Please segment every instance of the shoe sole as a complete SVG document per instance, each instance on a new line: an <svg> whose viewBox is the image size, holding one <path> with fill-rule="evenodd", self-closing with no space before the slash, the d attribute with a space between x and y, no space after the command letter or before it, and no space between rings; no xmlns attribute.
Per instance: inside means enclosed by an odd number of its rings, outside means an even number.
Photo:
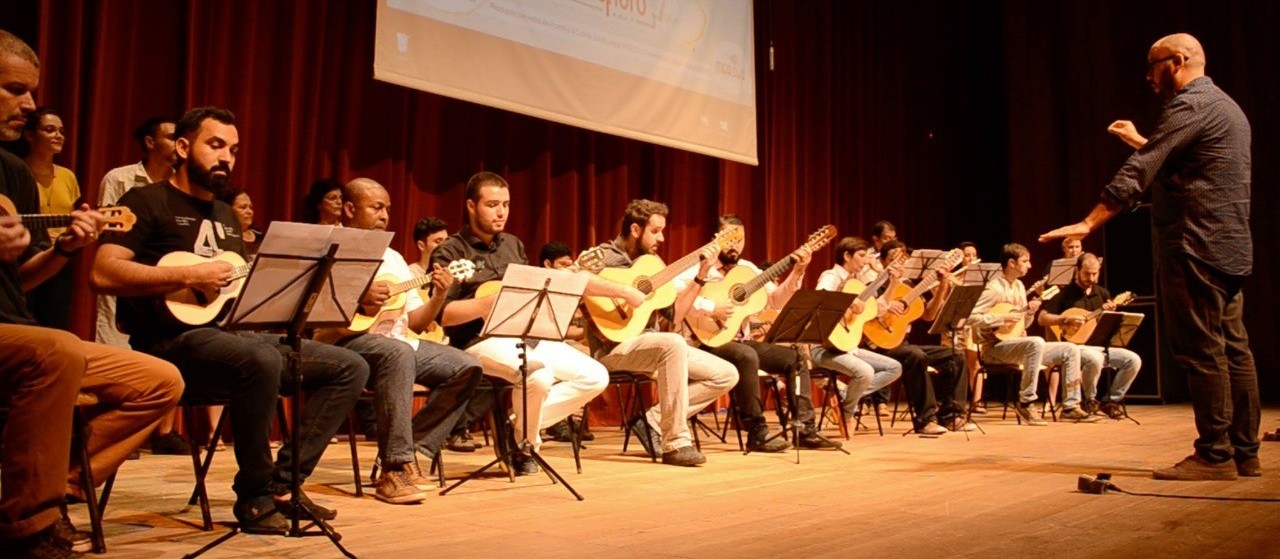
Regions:
<svg viewBox="0 0 1280 559"><path fill-rule="evenodd" d="M1172 481L1236 481L1238 478L1236 472L1218 474L1208 473L1203 473L1189 474L1185 473L1163 474L1159 472L1153 472L1153 478L1157 480Z"/></svg>
<svg viewBox="0 0 1280 559"><path fill-rule="evenodd" d="M391 504L403 505L404 504L415 504L423 502L427 497L426 491L422 491L422 492L399 496L385 497L379 494L374 496L380 501Z"/></svg>

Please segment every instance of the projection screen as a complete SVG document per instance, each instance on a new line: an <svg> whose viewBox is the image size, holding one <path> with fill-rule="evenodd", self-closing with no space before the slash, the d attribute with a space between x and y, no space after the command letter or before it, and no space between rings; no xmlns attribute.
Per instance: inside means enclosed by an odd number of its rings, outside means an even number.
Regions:
<svg viewBox="0 0 1280 559"><path fill-rule="evenodd" d="M673 147L755 165L757 159L752 1L748 0L378 0L374 77L383 81L597 131Z"/></svg>

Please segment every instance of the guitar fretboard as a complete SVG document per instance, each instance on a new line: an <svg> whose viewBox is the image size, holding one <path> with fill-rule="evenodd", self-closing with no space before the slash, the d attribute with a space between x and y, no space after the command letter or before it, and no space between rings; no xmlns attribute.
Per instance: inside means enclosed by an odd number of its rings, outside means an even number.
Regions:
<svg viewBox="0 0 1280 559"><path fill-rule="evenodd" d="M63 228L69 226L72 221L72 216L59 214L30 214L28 215L20 215L19 218L27 228L40 230L56 228Z"/></svg>
<svg viewBox="0 0 1280 559"><path fill-rule="evenodd" d="M746 297L749 297L768 283L774 281L790 270L794 265L795 261L793 256L787 256L771 266L753 279L744 284L743 288Z"/></svg>
<svg viewBox="0 0 1280 559"><path fill-rule="evenodd" d="M671 281L681 273L698 263L702 248L677 260L649 278L649 282L655 290L660 287ZM718 247L717 243L710 243L701 248L712 247Z"/></svg>

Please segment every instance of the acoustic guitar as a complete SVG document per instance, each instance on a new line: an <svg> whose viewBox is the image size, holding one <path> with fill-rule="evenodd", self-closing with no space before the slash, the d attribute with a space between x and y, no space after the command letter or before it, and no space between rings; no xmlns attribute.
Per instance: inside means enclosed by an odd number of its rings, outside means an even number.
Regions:
<svg viewBox="0 0 1280 559"><path fill-rule="evenodd" d="M1083 344L1091 337L1097 326L1097 320L1104 311L1103 307L1090 312L1079 307L1066 310L1059 316L1082 319L1078 322L1073 321L1064 326L1055 324L1049 327L1058 339L1077 344ZM1133 293L1126 291L1110 300L1117 307L1129 305L1135 297Z"/></svg>
<svg viewBox="0 0 1280 559"><path fill-rule="evenodd" d="M646 300L640 307L632 308L623 301L607 296L584 296L584 304L592 320L604 337L614 342L621 342L641 334L646 327L653 312L674 304L677 294L670 282L686 270L698 264L701 251L710 248L718 251L741 240L745 234L741 226L729 226L720 230L710 243L668 265L655 255L643 255L628 268L608 268L600 271L599 275L606 279L634 287L646 295Z"/></svg>
<svg viewBox="0 0 1280 559"><path fill-rule="evenodd" d="M390 320L395 321L403 311L408 298L407 292L421 287L431 282L432 275L428 273L405 281L398 281L399 277L392 274L382 274L374 278L374 282L385 282L390 284L390 297L373 316L365 315L358 311L347 329L353 332L365 332L378 323ZM474 263L469 260L461 259L450 262L447 266L448 273L457 281L464 281L472 276L476 269Z"/></svg>
<svg viewBox="0 0 1280 559"><path fill-rule="evenodd" d="M706 346L717 347L729 342L741 331L742 323L749 317L764 310L768 300L767 293L761 289L787 272L795 265L795 257L788 255L759 274L755 274L748 268L737 266L730 270L722 280L709 282L700 289L700 295L720 305L732 305L734 309L731 317L724 322L704 315L686 321L696 337ZM815 253L835 238L837 231L833 225L827 225L814 232L802 246Z"/></svg>
<svg viewBox="0 0 1280 559"><path fill-rule="evenodd" d="M157 262L156 267L185 267L217 261L226 262L233 267L232 278L226 286L214 291L209 291L193 288L185 288L170 293L164 296L164 303L171 315L178 321L193 326L201 326L214 322L224 311L227 303L238 296L243 286L243 279L249 273L251 266L236 252L227 251L211 258L184 251L175 251L165 255Z"/></svg>
<svg viewBox="0 0 1280 559"><path fill-rule="evenodd" d="M922 295L938 284L937 266L950 270L963 259L963 252L959 249L953 249L942 258L938 265L924 273L918 283L913 288L903 284L898 284L886 298L888 302L899 301L904 305L904 311L899 314L887 312L866 324L864 334L872 343L883 349L892 349L901 345L905 340L910 324L922 316L925 309Z"/></svg>
<svg viewBox="0 0 1280 559"><path fill-rule="evenodd" d="M1014 316L1021 319L1017 321L997 328L995 332L995 337L1002 341L1025 336L1027 325L1026 315L1028 311L1030 302L1037 299L1044 300L1052 299L1061 290L1056 286L1051 286L1046 289L1043 285L1049 280L1047 276L1034 284L1028 290L1028 305L1019 307L1009 303L1001 303L992 307L988 314L1000 316Z"/></svg>
<svg viewBox="0 0 1280 559"><path fill-rule="evenodd" d="M14 203L6 196L0 194L0 216L17 216L26 228L34 230L44 230L68 227L72 221L71 214L18 214ZM121 233L130 231L136 222L136 215L126 206L104 206L96 210L103 215L105 224L104 230Z"/></svg>
<svg viewBox="0 0 1280 559"><path fill-rule="evenodd" d="M862 302L865 306L862 312L857 314L847 313L828 338L828 345L846 353L858 348L863 336L864 326L878 315L878 305L875 295L894 273L898 272L907 258L905 251L900 251L888 264L882 272L868 286L851 277L846 281L841 290L845 293L857 295L856 301Z"/></svg>

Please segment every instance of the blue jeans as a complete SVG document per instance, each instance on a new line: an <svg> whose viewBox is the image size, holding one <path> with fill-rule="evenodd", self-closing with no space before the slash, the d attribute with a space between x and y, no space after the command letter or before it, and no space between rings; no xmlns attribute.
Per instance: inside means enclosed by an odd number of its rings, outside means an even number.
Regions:
<svg viewBox="0 0 1280 559"><path fill-rule="evenodd" d="M368 385L373 392L379 454L382 464L388 468L414 461L415 442L427 455L435 455L461 414L465 404L473 393L482 373L479 362L462 351L452 347L423 341L415 351L408 343L382 335L365 334L341 342L342 346L359 354L368 362L371 372ZM431 389L427 403L416 415L412 415L413 386L416 382Z"/></svg>
<svg viewBox="0 0 1280 559"><path fill-rule="evenodd" d="M856 411L858 402L864 397L889 385L902 375L902 365L892 358L859 348L847 353L820 346L812 349L811 356L814 366L835 371L850 378L843 406L846 414L852 414Z"/></svg>
<svg viewBox="0 0 1280 559"><path fill-rule="evenodd" d="M1105 401L1116 402L1122 400L1136 377L1141 367L1141 358L1134 352L1124 348L1115 347L1108 349L1109 359L1102 347L1080 346L1080 352L1083 395L1086 400L1100 399ZM1103 398L1097 397L1097 386L1104 363L1115 369L1116 373L1109 388L1109 393Z"/></svg>
<svg viewBox="0 0 1280 559"><path fill-rule="evenodd" d="M289 491L294 451L290 439L280 450L274 466L271 459L269 442L278 395L291 395L294 381L288 370L286 356L290 349L278 334L232 332L206 327L186 331L167 339L150 343L134 337L131 341L138 350L166 360L177 366L186 384L184 398L227 399L235 441L234 452L239 467L233 487L239 500ZM329 442L352 408L369 376L369 368L364 359L351 351L330 345L303 340L301 371L307 397L300 417L294 418L300 444L297 453L302 480L310 475Z"/></svg>

